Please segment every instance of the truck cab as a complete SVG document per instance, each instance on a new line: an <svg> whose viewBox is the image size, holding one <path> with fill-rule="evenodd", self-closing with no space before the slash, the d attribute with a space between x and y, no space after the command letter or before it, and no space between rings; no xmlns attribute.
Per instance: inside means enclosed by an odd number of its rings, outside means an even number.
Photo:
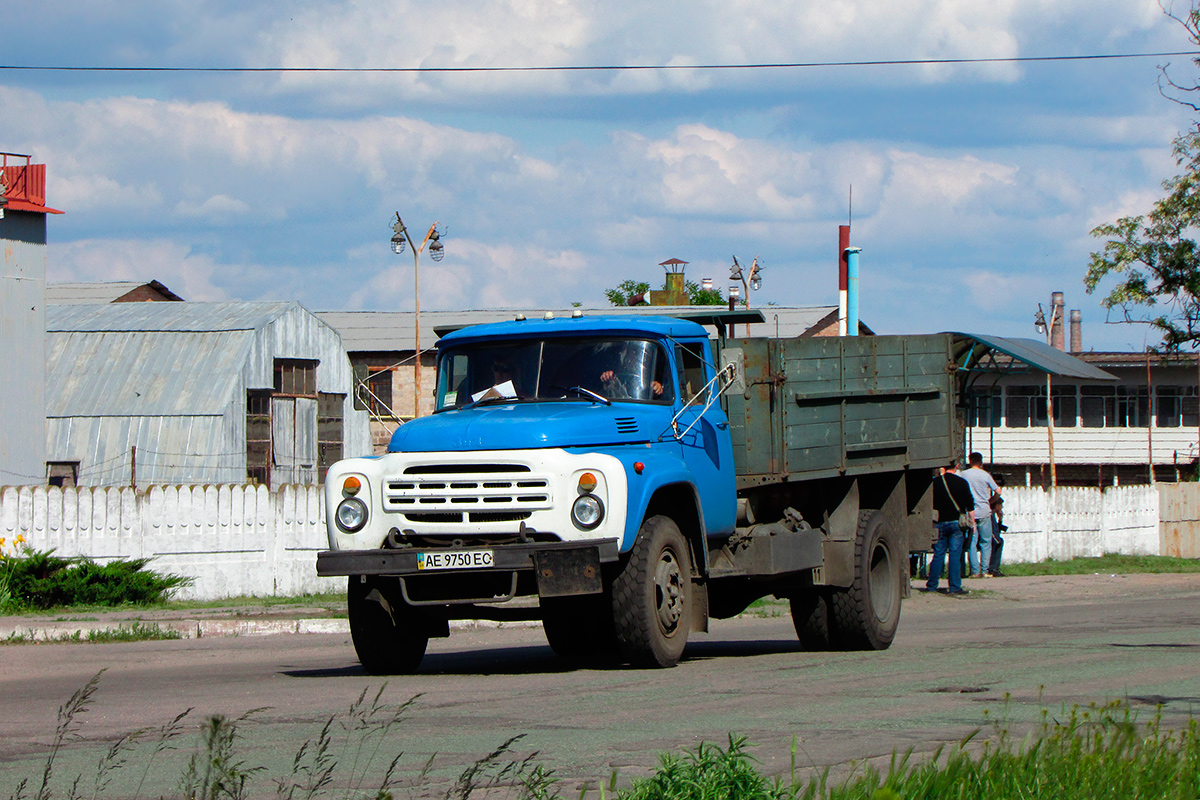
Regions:
<svg viewBox="0 0 1200 800"><path fill-rule="evenodd" d="M436 412L398 427L384 456L344 460L331 467L325 485L330 550L319 557L320 575L349 575L351 625L360 658L370 671L389 672L401 664L419 662L429 635L445 635L450 617L497 614L495 607L520 596L535 596L552 645L568 655L613 643L611 586L651 518L669 529L670 546L655 555L651 621L668 633L703 616L703 607L693 614L691 581L706 572L710 539L728 538L735 531L737 507L733 452L719 395L730 374L717 369L706 328L695 323L672 318L581 316L563 319L523 320L476 326L447 334L438 344ZM663 659L644 641L623 648L634 658ZM410 641L406 653L378 642Z"/></svg>

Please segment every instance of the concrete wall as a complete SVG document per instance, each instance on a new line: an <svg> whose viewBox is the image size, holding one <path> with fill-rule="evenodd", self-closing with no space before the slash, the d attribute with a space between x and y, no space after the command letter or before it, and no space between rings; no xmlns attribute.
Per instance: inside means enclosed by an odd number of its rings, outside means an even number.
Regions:
<svg viewBox="0 0 1200 800"><path fill-rule="evenodd" d="M346 581L315 576L315 553L327 547L322 486L287 486L273 492L262 486L156 486L143 493L128 488L62 489L55 487L8 487L0 490L0 536L12 541L19 533L37 550L53 549L62 556L86 555L102 562L117 558L153 557L152 569L193 577L194 584L176 594L179 599L219 599L241 595L286 596L343 589Z"/></svg>
<svg viewBox="0 0 1200 800"><path fill-rule="evenodd" d="M1159 486L1161 509L1160 550L1162 555L1190 558L1200 558L1200 483L1181 483Z"/></svg>
<svg viewBox="0 0 1200 800"><path fill-rule="evenodd" d="M1051 558L1062 560L1078 557L1093 557L1108 553L1162 555L1159 518L1160 501L1157 488L1148 486L1127 486L1102 489L1093 488L1061 488L1052 493L1036 488L1008 488L1004 490L1004 523L1010 527L1004 535L1005 542L1003 556L1005 562L1036 562Z"/></svg>
<svg viewBox="0 0 1200 800"><path fill-rule="evenodd" d="M344 589L344 579L318 578L315 573L315 553L327 548L322 487L289 485L273 492L263 486L211 485L188 487L165 486L137 492L127 488L64 489L40 487L0 488L0 536L12 540L19 533L37 550L53 549L62 556L87 555L100 561L116 558L150 557L156 570L192 576L195 584L176 595L182 599L221 599L240 595L283 596ZM1107 489L1074 488L1058 490L1053 497L1040 489L1007 489L1004 562L1013 563L1118 553L1200 557L1200 483L1153 487L1136 486ZM1160 531L1160 507L1165 509Z"/></svg>

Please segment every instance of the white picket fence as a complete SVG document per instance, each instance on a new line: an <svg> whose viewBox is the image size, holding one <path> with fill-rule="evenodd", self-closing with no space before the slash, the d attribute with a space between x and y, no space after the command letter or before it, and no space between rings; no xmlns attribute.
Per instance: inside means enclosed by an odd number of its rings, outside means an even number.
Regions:
<svg viewBox="0 0 1200 800"><path fill-rule="evenodd" d="M63 556L86 555L99 561L139 557L153 558L153 569L192 577L193 585L177 594L182 599L222 599L241 595L288 596L342 588L345 580L318 578L315 573L315 554L326 547L323 493L318 486L286 486L273 492L265 487L222 485L218 486L164 486L136 492L129 488L6 487L0 490L0 535L11 544L18 534L38 550L52 549ZM1068 488L1049 493L1037 488L1006 488L1004 562L1011 563L1100 555L1107 552L1156 555L1164 552L1160 532L1160 493L1152 487L1133 486L1104 489ZM1194 557L1198 512L1176 515L1191 533L1179 555ZM1200 484L1163 491L1200 493Z"/></svg>
<svg viewBox="0 0 1200 800"><path fill-rule="evenodd" d="M5 487L0 492L0 535L11 544L19 533L34 549L51 550L62 556L86 555L102 562L118 558L153 558L151 569L192 577L193 585L178 592L176 598L209 600L240 596L289 596L344 588L344 579L317 578L315 571L316 552L327 548L322 490L319 486L287 485L273 492L264 486L211 485L207 486L156 486L145 491L122 488Z"/></svg>

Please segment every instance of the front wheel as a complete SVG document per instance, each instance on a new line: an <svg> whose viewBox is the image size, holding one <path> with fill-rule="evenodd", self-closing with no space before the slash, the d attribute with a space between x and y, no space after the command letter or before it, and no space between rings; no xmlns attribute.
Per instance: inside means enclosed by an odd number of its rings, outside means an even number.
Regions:
<svg viewBox="0 0 1200 800"><path fill-rule="evenodd" d="M653 516L644 521L628 558L613 584L614 628L623 654L634 666L671 667L680 661L691 625L691 563L688 545L675 522L665 516Z"/></svg>
<svg viewBox="0 0 1200 800"><path fill-rule="evenodd" d="M371 675L405 674L414 672L422 660L428 644L429 635L419 620L415 619L411 608L399 595L380 582L351 575L348 584L348 617L352 641L357 655L364 669Z"/></svg>

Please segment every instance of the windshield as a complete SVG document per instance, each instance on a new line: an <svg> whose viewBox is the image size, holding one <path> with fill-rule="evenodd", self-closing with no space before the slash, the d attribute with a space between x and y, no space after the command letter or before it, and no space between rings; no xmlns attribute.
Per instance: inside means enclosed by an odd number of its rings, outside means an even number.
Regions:
<svg viewBox="0 0 1200 800"><path fill-rule="evenodd" d="M500 343L481 343L465 345L446 350L439 356L437 410L462 406L477 402L569 400L596 401L590 392L604 399L670 403L675 396L669 375L666 350L656 342L640 339L595 337L583 339L510 340Z"/></svg>

